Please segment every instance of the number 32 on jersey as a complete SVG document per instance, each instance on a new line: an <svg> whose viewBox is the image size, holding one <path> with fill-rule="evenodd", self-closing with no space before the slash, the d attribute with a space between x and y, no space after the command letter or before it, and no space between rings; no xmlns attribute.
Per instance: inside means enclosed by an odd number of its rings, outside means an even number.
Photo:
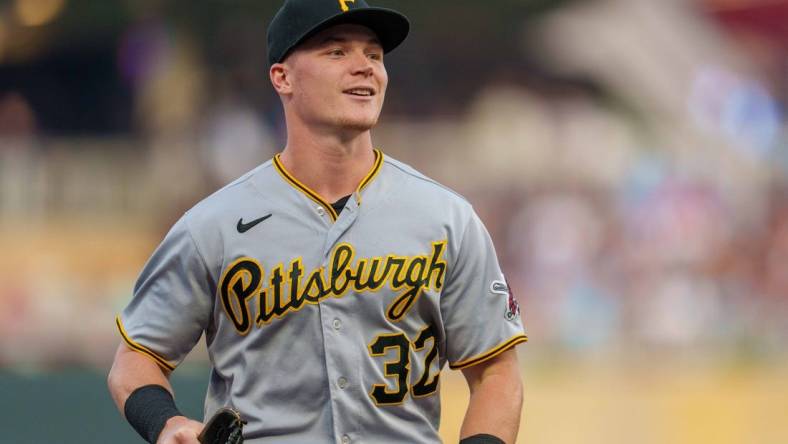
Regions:
<svg viewBox="0 0 788 444"><path fill-rule="evenodd" d="M388 384L373 384L369 394L375 403L380 406L400 405L405 399L409 391L416 398L428 396L436 392L439 384L440 369L431 376L431 367L438 354L435 331L432 326L427 326L419 334L416 339L411 342L403 332L382 334L377 336L368 346L370 356L384 358L393 354L395 359L384 362L384 374L393 384L394 389L390 390ZM411 366L410 359L411 348L416 351L419 358L424 359L423 371L415 384L409 386L409 379ZM431 342L428 352L422 352L427 349L427 341Z"/></svg>

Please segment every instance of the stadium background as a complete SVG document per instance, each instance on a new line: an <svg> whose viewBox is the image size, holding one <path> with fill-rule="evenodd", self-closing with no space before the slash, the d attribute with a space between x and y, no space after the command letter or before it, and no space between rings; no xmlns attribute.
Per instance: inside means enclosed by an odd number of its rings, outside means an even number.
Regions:
<svg viewBox="0 0 788 444"><path fill-rule="evenodd" d="M519 443L749 443L788 443L788 321L788 25L788 0L459 0L449 1L381 0L373 3L398 7L413 19L413 33L404 46L387 58L391 81L384 117L374 136L379 147L468 196L490 229L509 280L520 301L531 342L519 349L526 395ZM137 272L172 222L196 201L272 155L284 144L281 107L267 82L264 27L279 1L10 0L0 3L0 426L2 443L128 443L139 442L112 405L104 382L118 339L112 318L127 302ZM199 417L207 375L204 350L198 350L176 371L174 382L182 410ZM459 372L443 372L443 437L455 443L467 391Z"/></svg>

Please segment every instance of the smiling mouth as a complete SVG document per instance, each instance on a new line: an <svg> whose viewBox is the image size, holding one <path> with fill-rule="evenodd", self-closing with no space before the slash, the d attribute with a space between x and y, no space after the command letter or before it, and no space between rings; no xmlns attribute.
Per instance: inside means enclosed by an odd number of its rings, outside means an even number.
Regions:
<svg viewBox="0 0 788 444"><path fill-rule="evenodd" d="M343 91L344 94L346 94L358 97L371 97L376 95L376 92L371 88L365 88L354 88Z"/></svg>

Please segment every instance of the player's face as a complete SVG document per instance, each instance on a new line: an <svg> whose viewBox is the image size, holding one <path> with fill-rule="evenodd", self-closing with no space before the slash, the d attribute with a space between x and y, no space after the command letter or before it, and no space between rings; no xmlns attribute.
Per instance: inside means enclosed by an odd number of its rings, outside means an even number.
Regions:
<svg viewBox="0 0 788 444"><path fill-rule="evenodd" d="M306 124L364 131L376 126L383 105L388 78L383 61L383 50L375 33L361 25L343 24L324 30L300 45L285 62L289 69L289 80L292 87L290 103L293 109Z"/></svg>

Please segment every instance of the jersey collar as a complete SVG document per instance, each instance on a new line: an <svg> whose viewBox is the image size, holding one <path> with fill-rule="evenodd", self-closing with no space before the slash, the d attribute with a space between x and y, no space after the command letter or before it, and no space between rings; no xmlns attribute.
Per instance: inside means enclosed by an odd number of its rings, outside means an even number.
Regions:
<svg viewBox="0 0 788 444"><path fill-rule="evenodd" d="M331 205L317 193L299 181L290 173L285 168L280 159L280 154L276 154L273 159L273 163L276 170L286 182L304 194L313 201L321 205L330 216L333 221L337 221L338 215ZM380 170L383 163L384 157L383 153L378 149L374 149L375 160L372 168L361 181L354 192L354 196L358 204L361 205L361 192L377 175Z"/></svg>

